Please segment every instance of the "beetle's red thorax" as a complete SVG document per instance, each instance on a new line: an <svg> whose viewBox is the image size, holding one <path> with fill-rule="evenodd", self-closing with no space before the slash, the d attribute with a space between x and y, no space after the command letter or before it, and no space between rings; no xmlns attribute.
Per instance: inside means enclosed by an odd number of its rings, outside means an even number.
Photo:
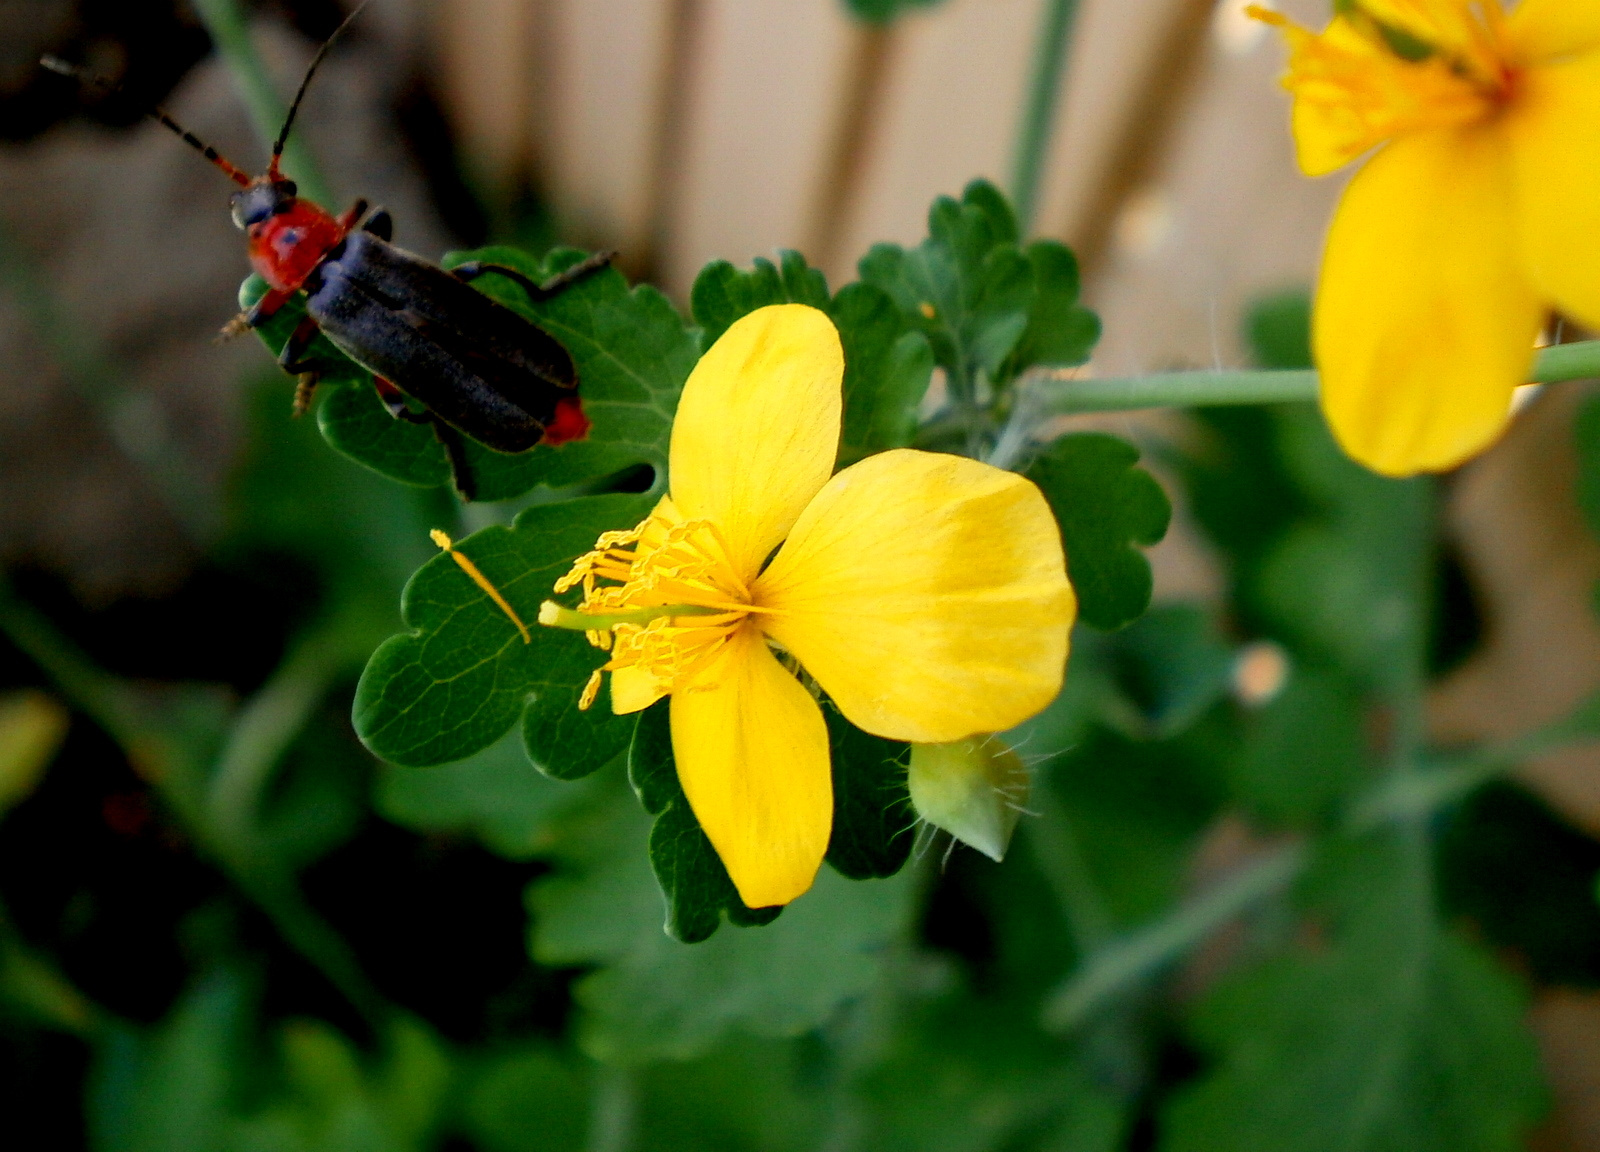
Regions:
<svg viewBox="0 0 1600 1152"><path fill-rule="evenodd" d="M295 291L323 257L345 234L336 219L318 206L305 200L296 200L288 211L277 214L249 228L249 258L253 267L274 290Z"/></svg>

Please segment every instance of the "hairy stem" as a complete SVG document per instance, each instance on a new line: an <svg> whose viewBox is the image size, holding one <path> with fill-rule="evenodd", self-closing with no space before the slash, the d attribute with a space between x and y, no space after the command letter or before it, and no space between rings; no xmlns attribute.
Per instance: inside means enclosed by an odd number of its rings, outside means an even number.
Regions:
<svg viewBox="0 0 1600 1152"><path fill-rule="evenodd" d="M1048 372L1030 374L1030 385L1036 392L1041 416L1168 407L1257 404L1316 400L1319 377L1314 370L1284 371L1239 370L1178 372L1139 377L1067 379ZM1600 340L1549 347L1540 351L1529 383L1554 383L1600 376Z"/></svg>

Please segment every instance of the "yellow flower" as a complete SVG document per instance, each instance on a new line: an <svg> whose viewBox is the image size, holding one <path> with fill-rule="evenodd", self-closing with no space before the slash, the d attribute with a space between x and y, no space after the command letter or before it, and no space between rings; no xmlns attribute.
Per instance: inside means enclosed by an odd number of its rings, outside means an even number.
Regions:
<svg viewBox="0 0 1600 1152"><path fill-rule="evenodd" d="M1293 51L1285 85L1294 95L1293 125L1301 167L1310 176L1326 174L1381 145L1347 188L1328 235L1315 308L1314 342L1328 420L1347 452L1376 471L1397 476L1452 467L1492 443L1507 422L1512 392L1530 373L1536 336L1551 305L1588 326L1600 325L1600 70L1600 0L1524 0L1508 13L1497 0L1346 0L1321 34L1291 25L1275 12L1250 11L1283 29Z"/></svg>
<svg viewBox="0 0 1600 1152"><path fill-rule="evenodd" d="M540 622L587 629L592 643L609 650L613 709L636 712L670 693L672 743L679 776L691 807L748 907L785 904L809 889L828 845L833 809L828 736L813 683L860 729L894 739L936 744L1009 728L1046 706L1060 688L1075 607L1056 525L1043 496L1029 480L964 458L905 449L876 454L831 477L840 434L843 355L838 335L825 313L797 304L763 308L734 323L700 361L682 393L670 446L670 493L635 530L605 534L555 590L584 586L577 613L547 601Z"/></svg>

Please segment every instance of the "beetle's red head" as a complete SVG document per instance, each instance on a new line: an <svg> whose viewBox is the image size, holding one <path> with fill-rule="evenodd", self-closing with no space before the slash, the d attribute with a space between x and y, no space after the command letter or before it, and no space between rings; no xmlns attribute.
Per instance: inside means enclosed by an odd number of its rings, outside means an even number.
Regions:
<svg viewBox="0 0 1600 1152"><path fill-rule="evenodd" d="M254 180L242 190L231 194L230 205L233 223L244 231L275 216L290 212L297 204L297 185L273 171Z"/></svg>

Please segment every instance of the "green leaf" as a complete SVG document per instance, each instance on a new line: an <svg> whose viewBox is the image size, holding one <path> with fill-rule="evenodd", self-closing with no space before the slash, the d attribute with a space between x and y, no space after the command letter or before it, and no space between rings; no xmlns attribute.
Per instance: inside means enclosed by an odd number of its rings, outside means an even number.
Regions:
<svg viewBox="0 0 1600 1152"><path fill-rule="evenodd" d="M1013 362L1006 375L1014 375L1033 365L1070 366L1086 363L1101 334L1101 324L1097 314L1079 304L1080 280L1078 261L1071 249L1053 239L1032 242L1024 252L1032 271L1034 290L1026 328L1015 350Z"/></svg>
<svg viewBox="0 0 1600 1152"><path fill-rule="evenodd" d="M834 804L832 831L826 859L834 869L847 878L859 880L892 876L905 865L914 840L915 815L911 808L906 767L908 745L865 733L850 723L833 706L823 706L830 739Z"/></svg>
<svg viewBox="0 0 1600 1152"><path fill-rule="evenodd" d="M735 1031L761 1036L795 1036L826 1023L847 1002L874 987L909 921L915 885L904 875L891 880L851 882L824 868L812 890L787 907L781 919L758 931L724 932L688 948L662 931L662 898L648 859L651 819L629 793L620 773L610 769L575 786L585 791L586 807L561 823L552 874L533 883L529 898L534 913L533 952L539 963L560 967L600 965L574 989L583 1013L578 1027L583 1047L600 1060L628 1063L693 1057Z"/></svg>
<svg viewBox="0 0 1600 1152"><path fill-rule="evenodd" d="M917 429L918 410L932 378L934 354L925 334L911 329L889 295L873 285L858 282L845 286L834 298L829 311L840 332L846 360L843 425L838 465L846 466L876 452L911 445Z"/></svg>
<svg viewBox="0 0 1600 1152"><path fill-rule="evenodd" d="M934 357L925 337L914 329L883 290L864 283L849 284L830 300L822 272L808 267L799 253L784 251L778 267L759 257L746 272L722 260L708 265L700 273L691 292L693 314L708 346L739 318L759 308L779 303L802 303L828 311L839 332L845 356L844 409L839 464L843 467L875 452L910 445L917 429L917 411L931 379Z"/></svg>
<svg viewBox="0 0 1600 1152"><path fill-rule="evenodd" d="M1368 750L1366 699L1358 684L1336 670L1311 664L1296 665L1285 687L1251 720L1242 752L1231 761L1230 782L1234 793L1265 825L1316 826L1336 817L1341 803L1371 779L1373 766Z"/></svg>
<svg viewBox="0 0 1600 1152"><path fill-rule="evenodd" d="M888 1051L864 1076L859 1090L866 1106L866 1135L858 1146L880 1152L994 1152L1001 1149L1028 1149L1043 1152L1113 1152L1121 1146L1124 1113L1108 1090L1094 1085L1067 1045L1039 1034L1033 1014L959 993L909 1011L890 1037Z"/></svg>
<svg viewBox="0 0 1600 1152"><path fill-rule="evenodd" d="M581 797L572 788L540 771L527 756L520 732L512 731L476 755L455 763L419 768L383 764L375 784L374 805L385 818L423 833L470 834L495 853L514 859L531 859L550 848L553 826Z"/></svg>
<svg viewBox="0 0 1600 1152"><path fill-rule="evenodd" d="M1327 922L1318 940L1222 984L1204 1000L1193 1021L1197 1041L1216 1061L1205 1077L1179 1094L1168 1109L1163 1152L1320 1152L1326 1148L1357 1152L1514 1152L1543 1108L1537 1052L1522 1023L1526 996L1483 950L1441 927L1434 918L1427 845L1400 837L1334 846L1307 883L1306 900Z"/></svg>
<svg viewBox="0 0 1600 1152"><path fill-rule="evenodd" d="M1002 195L986 180L969 183L960 202L940 196L929 209L929 237L911 251L894 244L876 244L859 263L861 280L887 291L907 321L927 335L938 363L951 375L951 387L958 391L973 387L979 371L995 380L1027 328L1034 291L1034 268L1018 248L1018 230L1015 217Z"/></svg>
<svg viewBox="0 0 1600 1152"><path fill-rule="evenodd" d="M1234 653L1221 638L1207 610L1191 603L1161 605L1114 637L1108 649L1120 688L1144 721L1133 734L1159 739L1174 736L1188 728L1227 691Z"/></svg>
<svg viewBox="0 0 1600 1152"><path fill-rule="evenodd" d="M579 634L537 625L538 607L577 556L589 550L602 531L631 527L649 513L651 497L610 494L525 509L512 528L490 527L456 545L510 604L530 633L526 643L517 626L448 554L439 554L415 572L402 597L402 615L411 632L389 638L372 656L357 688L352 718L359 736L381 758L400 765L427 766L465 759L496 742L521 716L527 753L543 771L569 779L595 770L626 748L634 725L630 718L613 716L605 690L588 711L578 711L577 701L592 671L606 659Z"/></svg>
<svg viewBox="0 0 1600 1152"><path fill-rule="evenodd" d="M491 1152L582 1152L588 1145L591 1067L546 1043L539 1043L497 1054L486 1061L472 1078L464 1106L465 1125L475 1147Z"/></svg>
<svg viewBox="0 0 1600 1152"><path fill-rule="evenodd" d="M745 926L769 923L782 912L782 907L748 909L740 898L726 870L693 813L679 782L671 745L669 701L660 701L639 715L628 761L629 780L646 811L657 818L649 837L649 858L667 903L666 932L683 944L699 943L716 932L724 911L731 922Z"/></svg>
<svg viewBox="0 0 1600 1152"><path fill-rule="evenodd" d="M473 285L544 329L564 345L577 367L585 410L594 424L588 439L554 448L541 446L517 455L498 454L469 439L466 452L477 479L479 501L513 498L540 484L561 487L586 483L646 463L664 472L668 437L677 394L699 354L698 344L668 300L656 289L642 285L630 289L619 272L609 269L588 278L552 299L534 304L514 282L489 274ZM449 480L444 450L429 427L391 419L372 391L371 376L319 336L311 351L326 372L318 424L329 444L365 465L405 485L440 486ZM492 247L446 255L445 268L472 260L508 265L536 280L544 280L582 259L582 252L561 248L540 261L514 248ZM275 357L304 313L303 298L295 297L258 331ZM240 292L244 306L258 299L265 286L253 277Z"/></svg>
<svg viewBox="0 0 1600 1152"><path fill-rule="evenodd" d="M691 310L695 321L704 331L704 346L709 347L738 319L760 308L775 304L798 303L826 311L831 300L822 271L808 267L802 255L789 249L780 252L780 266L775 266L766 258L756 257L749 271L741 271L728 261L715 261L705 266L698 275L691 290Z"/></svg>
<svg viewBox="0 0 1600 1152"><path fill-rule="evenodd" d="M1164 537L1172 509L1159 484L1147 472L1134 466L1140 457L1136 448L1121 439L1101 433L1074 433L1059 438L1037 457L1025 474L1041 488L1061 528L1069 575L1078 599L1080 618L1099 629L1110 630L1122 627L1145 612L1152 590L1151 568L1138 547L1152 545Z"/></svg>
<svg viewBox="0 0 1600 1152"><path fill-rule="evenodd" d="M769 924L782 908L750 909L744 905L717 854L695 818L679 782L672 753L668 702L662 701L641 714L629 758L629 780L648 813L657 817L650 836L650 858L667 903L666 931L682 943L699 943L714 934L724 913L732 924L747 927ZM892 876L904 866L911 848L915 821L906 784L906 745L865 734L843 719L830 705L823 708L830 736L834 793L834 816L827 860L843 876L859 880Z"/></svg>

